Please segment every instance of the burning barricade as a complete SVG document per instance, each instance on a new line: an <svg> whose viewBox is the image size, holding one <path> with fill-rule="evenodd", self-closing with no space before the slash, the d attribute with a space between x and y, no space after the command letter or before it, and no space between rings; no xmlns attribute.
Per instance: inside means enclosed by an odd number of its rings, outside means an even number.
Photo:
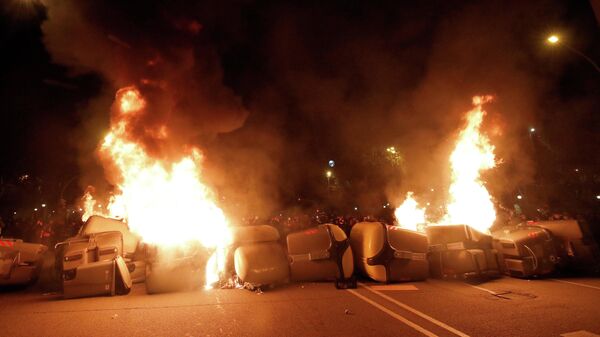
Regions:
<svg viewBox="0 0 600 337"><path fill-rule="evenodd" d="M399 226L390 226L377 222L365 222L354 225L349 240L340 228L327 224L287 236L287 255L278 232L271 225L232 227L201 175L202 153L198 148L186 146L178 151L170 144L165 144L170 131L165 125L135 125L147 111L147 102L137 87L127 87L117 91L110 130L100 145L99 154L107 168L108 179L116 188L107 205L100 210L94 207L95 199L86 193L86 222L79 235L58 245L65 297L127 293L133 281L145 280L147 293L154 293L192 289L202 286L243 287L253 289L287 282L291 279L301 281L335 280L337 288L356 287L355 268L375 281L388 282L422 280L429 276L460 278L498 276L504 264L488 232L496 217L492 198L480 177L480 172L496 167L494 148L480 130L484 115L483 104L491 100L488 96L473 97L473 109L467 113L464 128L459 132L455 148L450 156L451 181L445 215L432 226L426 227L425 211L408 192L405 202L395 211ZM563 238L564 246L569 248L573 255L590 255L582 236L571 231L563 235L555 228L545 230ZM523 274L538 273L539 262L532 252L531 262L521 262ZM156 148L167 147L170 153L166 155L155 149L151 151L139 136L140 129ZM521 257L532 248L520 238L513 243L522 248L514 256ZM496 246L509 256L508 242ZM93 214L122 219L117 220L98 217Z"/></svg>

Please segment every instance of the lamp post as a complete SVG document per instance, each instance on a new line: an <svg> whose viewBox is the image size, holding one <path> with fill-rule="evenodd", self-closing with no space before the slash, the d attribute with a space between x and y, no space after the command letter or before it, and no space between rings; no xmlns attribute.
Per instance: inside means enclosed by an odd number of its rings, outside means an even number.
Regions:
<svg viewBox="0 0 600 337"><path fill-rule="evenodd" d="M599 74L600 72L600 67L589 57L582 52L578 50L563 42L558 35L551 35L545 40L551 45L560 45L565 47L572 52L582 57L590 63Z"/></svg>

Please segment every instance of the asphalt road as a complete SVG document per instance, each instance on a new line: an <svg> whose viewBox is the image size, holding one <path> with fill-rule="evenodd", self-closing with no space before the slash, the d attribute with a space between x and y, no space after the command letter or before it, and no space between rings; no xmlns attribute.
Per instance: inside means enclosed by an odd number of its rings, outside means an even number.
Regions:
<svg viewBox="0 0 600 337"><path fill-rule="evenodd" d="M190 292L147 295L144 284L136 284L129 295L63 300L60 294L45 293L38 287L0 291L0 336L424 336L554 336L579 337L600 336L600 278L581 278L533 280L529 281L507 277L475 285L457 281L430 280L423 282L383 285L372 283L361 284L356 290L336 290L332 283L295 283L258 293L240 289L200 290Z"/></svg>

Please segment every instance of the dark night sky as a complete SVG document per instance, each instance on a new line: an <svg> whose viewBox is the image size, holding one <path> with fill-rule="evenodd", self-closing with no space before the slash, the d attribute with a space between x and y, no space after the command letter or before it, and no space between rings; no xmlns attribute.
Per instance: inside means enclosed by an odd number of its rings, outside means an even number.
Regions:
<svg viewBox="0 0 600 337"><path fill-rule="evenodd" d="M560 32L571 46L600 61L599 27L588 1L305 1L295 4L273 1L215 1L192 4L187 1L174 1L164 8L161 1L123 1L47 2L48 10L36 0L4 0L0 11L0 176L9 181L26 172L56 186L76 176L80 186L97 183L101 172L93 151L108 122L111 99L119 86L138 83L143 78L166 82L177 98L166 118L182 130L179 142L199 144L206 151L206 179L222 193L267 213L298 194L318 195L327 159L336 159L339 183L352 185L353 201L360 202L412 189L417 190L443 185L446 178L441 170L455 131L474 94L495 94L498 101L489 107L490 130L494 124L503 126L503 133L492 139L505 163L492 178L498 186L490 186L499 199L535 182L548 162L559 171L579 167L599 175L600 124L599 111L600 75L583 59L563 48L551 48L543 43L550 32ZM400 148L406 163L400 172L363 163L366 153L392 144ZM161 106L166 94L155 88L143 88ZM142 65L154 56L163 61L160 67L149 70ZM527 131L533 125L539 131L532 138Z"/></svg>

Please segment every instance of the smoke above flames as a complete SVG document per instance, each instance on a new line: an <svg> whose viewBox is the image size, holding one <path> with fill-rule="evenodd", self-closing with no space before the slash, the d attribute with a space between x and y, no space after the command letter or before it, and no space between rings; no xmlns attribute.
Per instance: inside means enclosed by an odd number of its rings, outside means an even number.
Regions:
<svg viewBox="0 0 600 337"><path fill-rule="evenodd" d="M418 198L432 189L445 189L452 183L447 162L465 111L470 110L470 97L488 92L496 97L483 126L503 163L483 178L491 194L500 200L531 177L533 171L526 145L528 124L543 110L547 84L542 78L530 45L537 40L526 32L544 31L546 25L560 15L560 5L549 1L515 2L508 12L504 1L466 2L459 5L438 1L417 4L392 2L380 4L345 2L289 4L209 1L202 4L152 1L47 1L47 21L43 24L44 42L54 61L78 73L94 72L101 76L106 86L81 114L85 124L77 138L82 158L82 185L97 184L101 175L90 160L109 126L107 112L117 89L134 85L147 101L146 113L131 121L132 135L152 157L178 159L181 148L199 146L204 155L205 178L237 210L245 214L268 215L300 197L328 198L328 191L321 195L327 161L335 159L334 178L348 192L338 200L329 200L336 206L380 207L383 197L398 205L409 190ZM373 162L367 154L393 145L401 158L398 166L386 167Z"/></svg>
<svg viewBox="0 0 600 337"><path fill-rule="evenodd" d="M173 155L171 146L189 145L223 132L229 132L242 126L248 114L241 101L223 82L223 74L219 59L213 47L206 40L206 34L201 23L187 15L183 9L151 2L81 1L56 1L50 0L46 2L48 19L42 26L45 44L55 62L68 66L75 73L93 72L99 74L105 82L106 92L112 96L117 89L133 85L138 88L147 101L148 112L134 122L134 134L156 157ZM164 125L167 129L176 130L169 137L169 145L157 145L160 135L147 131L157 129L156 125ZM109 110L105 105L103 113Z"/></svg>

